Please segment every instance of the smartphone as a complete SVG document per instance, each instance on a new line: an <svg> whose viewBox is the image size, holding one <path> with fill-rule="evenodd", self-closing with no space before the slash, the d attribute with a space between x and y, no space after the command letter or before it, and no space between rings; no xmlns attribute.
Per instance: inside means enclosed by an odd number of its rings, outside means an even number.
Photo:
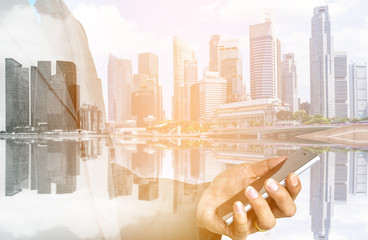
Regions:
<svg viewBox="0 0 368 240"><path fill-rule="evenodd" d="M264 175L251 184L265 199L269 196L264 187L264 181L270 178L272 178L276 181L285 186L285 182L286 178L289 174L293 172L298 175L300 174L310 167L316 162L319 161L319 156L309 151L302 149L304 150L298 150L289 156L287 159L276 166ZM241 201L245 207L245 211L248 212L251 208L250 204L249 204L245 195L245 188L238 193L234 196L221 205L216 209L218 215L224 220L227 225L230 225L233 221L233 203L236 201Z"/></svg>

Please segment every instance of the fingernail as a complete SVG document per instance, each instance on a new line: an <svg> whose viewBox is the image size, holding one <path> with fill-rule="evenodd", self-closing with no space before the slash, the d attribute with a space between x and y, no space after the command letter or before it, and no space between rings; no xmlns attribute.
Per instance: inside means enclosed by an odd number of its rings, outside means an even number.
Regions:
<svg viewBox="0 0 368 240"><path fill-rule="evenodd" d="M256 199L258 197L258 193L252 186L248 186L246 189L246 193L248 196L249 197L253 199Z"/></svg>
<svg viewBox="0 0 368 240"><path fill-rule="evenodd" d="M235 212L238 214L242 214L244 211L244 205L240 202L239 201L235 203Z"/></svg>
<svg viewBox="0 0 368 240"><path fill-rule="evenodd" d="M279 187L278 186L278 185L274 179L269 179L266 184L268 189L272 191L277 191Z"/></svg>
<svg viewBox="0 0 368 240"><path fill-rule="evenodd" d="M298 181L297 176L296 174L292 174L290 181L291 181L292 186L297 186L298 185Z"/></svg>

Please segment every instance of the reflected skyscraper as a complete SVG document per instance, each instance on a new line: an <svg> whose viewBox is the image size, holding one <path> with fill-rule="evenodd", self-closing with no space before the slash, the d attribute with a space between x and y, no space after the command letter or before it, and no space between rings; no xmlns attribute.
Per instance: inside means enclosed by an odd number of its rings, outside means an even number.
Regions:
<svg viewBox="0 0 368 240"><path fill-rule="evenodd" d="M5 196L12 196L18 193L24 189L29 189L29 163L30 165L29 158L29 145L25 142L17 142L13 140L6 140L6 150L5 148L6 155L4 161L6 161L6 171L5 175L6 181L6 189Z"/></svg>
<svg viewBox="0 0 368 240"><path fill-rule="evenodd" d="M312 26L310 42L310 84L311 114L318 114L324 117L330 118L335 116L335 89L334 68L333 45L333 39L331 35L331 24L328 6L321 6L314 9L314 14L311 20L311 28Z"/></svg>
<svg viewBox="0 0 368 240"><path fill-rule="evenodd" d="M368 154L367 152L359 151L351 151L353 152L349 152L350 158L351 159L349 163L349 194L356 195L362 195L366 196L367 195L368 177Z"/></svg>
<svg viewBox="0 0 368 240"><path fill-rule="evenodd" d="M76 176L80 174L79 159L79 149L77 143L73 141L56 142L43 140L44 141L30 142L21 139L17 140L7 139L5 151L6 153L6 160L5 183L6 187L5 196L11 196L20 192L24 189L36 190L40 194L52 194L52 184L56 184L56 194L62 194L73 193L76 189Z"/></svg>
<svg viewBox="0 0 368 240"><path fill-rule="evenodd" d="M319 240L328 240L330 232L331 224L331 217L333 213L334 196L335 176L335 153L331 152L327 152L320 154L321 160L313 165L311 168L310 183L310 205L311 225L312 231L314 235L314 239Z"/></svg>
<svg viewBox="0 0 368 240"><path fill-rule="evenodd" d="M328 240L331 226L331 219L333 215L335 203L347 203L349 195L367 195L367 165L368 165L366 153L361 151L353 151L347 152L343 151L341 152L325 152L320 154L321 160L313 165L311 168L310 182L311 180L310 191L310 213L312 220L312 231L316 240Z"/></svg>

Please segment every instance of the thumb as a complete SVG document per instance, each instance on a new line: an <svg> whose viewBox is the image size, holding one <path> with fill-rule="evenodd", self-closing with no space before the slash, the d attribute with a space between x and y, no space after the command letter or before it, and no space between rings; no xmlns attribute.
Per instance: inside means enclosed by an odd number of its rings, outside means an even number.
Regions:
<svg viewBox="0 0 368 240"><path fill-rule="evenodd" d="M232 238L235 239L244 239L247 237L248 233L247 215L245 211L244 206L240 201L238 201L233 204L233 214L234 220L232 228Z"/></svg>

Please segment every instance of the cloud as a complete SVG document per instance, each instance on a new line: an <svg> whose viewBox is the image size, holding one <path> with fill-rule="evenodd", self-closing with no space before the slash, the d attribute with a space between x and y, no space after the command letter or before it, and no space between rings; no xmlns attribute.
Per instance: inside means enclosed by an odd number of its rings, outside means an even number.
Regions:
<svg viewBox="0 0 368 240"><path fill-rule="evenodd" d="M0 100L0 130L5 129L5 58L13 58L23 65L24 67L28 67L31 65L36 65L37 60L44 59L51 59L52 55L52 52L47 42L41 27L40 27L34 12L32 8L28 5L22 4L13 4L12 6L8 6L8 11L1 12L0 21Z"/></svg>
<svg viewBox="0 0 368 240"><path fill-rule="evenodd" d="M166 73L160 79L166 99L164 101L166 108L171 108L168 103L167 97L170 97L172 92L172 62L171 64L172 57L171 48L172 42L171 37L160 37L147 32L139 31L139 25L135 22L125 20L116 6L108 5L97 6L92 4L80 4L73 10L73 14L83 25L88 37L90 47L98 72L99 76L102 80L104 93L105 103L107 103L107 68L108 54L111 53L120 58L132 59L133 73L137 73L137 54L149 51L159 56L159 61L160 73Z"/></svg>

